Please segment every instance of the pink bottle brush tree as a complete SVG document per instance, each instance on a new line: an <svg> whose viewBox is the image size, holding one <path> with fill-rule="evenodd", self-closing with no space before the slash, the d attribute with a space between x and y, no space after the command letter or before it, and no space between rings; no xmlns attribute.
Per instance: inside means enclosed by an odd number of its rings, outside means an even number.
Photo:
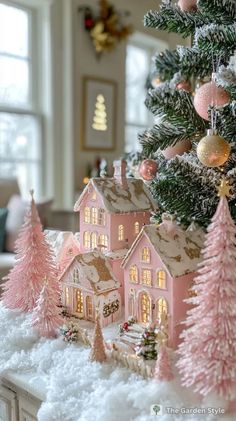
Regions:
<svg viewBox="0 0 236 421"><path fill-rule="evenodd" d="M162 344L159 351L158 356L155 367L154 376L155 380L166 381L170 381L174 379L174 376L172 370L170 361L166 346Z"/></svg>
<svg viewBox="0 0 236 421"><path fill-rule="evenodd" d="M97 312L95 321L95 325L93 341L91 350L90 355L90 361L95 362L93 361L99 362L101 363L106 361L106 355L104 341L102 330L100 322L100 318L98 312Z"/></svg>
<svg viewBox="0 0 236 421"><path fill-rule="evenodd" d="M36 303L36 306L32 314L32 319L31 324L33 328L37 331L40 336L44 336L49 338L56 337L58 328L63 325L64 321L60 314L59 303L60 293L59 295L58 281L55 279L45 279L43 287L41 292Z"/></svg>
<svg viewBox="0 0 236 421"><path fill-rule="evenodd" d="M53 253L45 238L33 196L33 191L31 191L31 203L25 217L25 220L16 243L16 259L14 267L10 272L3 287L4 291L3 296L3 301L5 306L11 309L19 309L25 312L32 311L35 306L37 300L42 289L45 277L52 278L56 275L56 271Z"/></svg>
<svg viewBox="0 0 236 421"><path fill-rule="evenodd" d="M194 390L204 396L209 394L220 397L227 401L235 400L236 394L236 266L236 229L230 213L226 197L229 193L229 187L224 179L219 190L220 200L216 212L208 229L203 255L204 259L200 267L194 288L197 295L187 300L195 306L189 310L186 322L187 329L182 334L183 341L180 345L178 351L180 358L177 364L181 374L183 385L187 387L193 386Z"/></svg>

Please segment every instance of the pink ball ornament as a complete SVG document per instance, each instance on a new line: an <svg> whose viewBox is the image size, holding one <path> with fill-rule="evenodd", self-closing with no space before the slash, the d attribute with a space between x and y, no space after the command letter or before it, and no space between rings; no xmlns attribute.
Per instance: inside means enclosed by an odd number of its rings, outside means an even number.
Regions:
<svg viewBox="0 0 236 421"><path fill-rule="evenodd" d="M206 83L199 88L196 92L194 99L194 106L197 113L205 120L209 120L208 113L208 109L210 105L214 105L217 107L221 107L225 105L230 102L230 97L229 93L224 90L223 88L217 87L214 81Z"/></svg>
<svg viewBox="0 0 236 421"><path fill-rule="evenodd" d="M146 181L150 181L154 179L156 175L158 167L157 163L155 160L149 159L147 159L143 161L140 166L139 171L140 176Z"/></svg>
<svg viewBox="0 0 236 421"><path fill-rule="evenodd" d="M168 160L173 158L177 155L184 155L182 154L190 150L192 146L190 140L183 140L179 142L174 146L167 147L165 150L161 151L164 157Z"/></svg>
<svg viewBox="0 0 236 421"><path fill-rule="evenodd" d="M179 0L178 3L178 5L182 11L190 12L198 10L197 9L197 0Z"/></svg>

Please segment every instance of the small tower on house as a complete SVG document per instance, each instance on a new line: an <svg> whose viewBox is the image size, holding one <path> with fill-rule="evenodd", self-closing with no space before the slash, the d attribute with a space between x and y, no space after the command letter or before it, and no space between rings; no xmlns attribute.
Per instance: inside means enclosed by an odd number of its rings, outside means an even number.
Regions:
<svg viewBox="0 0 236 421"><path fill-rule="evenodd" d="M117 160L113 162L114 172L114 179L118 182L125 188L129 187L128 186L126 175L126 170L127 164L125 160Z"/></svg>

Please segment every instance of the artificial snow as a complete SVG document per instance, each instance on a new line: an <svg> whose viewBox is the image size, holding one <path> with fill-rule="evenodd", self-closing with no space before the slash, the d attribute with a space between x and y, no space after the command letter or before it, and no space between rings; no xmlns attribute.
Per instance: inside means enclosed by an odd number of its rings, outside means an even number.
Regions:
<svg viewBox="0 0 236 421"><path fill-rule="evenodd" d="M26 383L25 388L35 394L38 388L37 395L45 399L38 413L38 421L45 421L153 421L155 417L149 413L151 405L160 404L164 407L184 408L200 407L197 396L187 389L182 389L178 378L169 383L152 380L146 380L109 359L105 364L92 363L88 360L90 349L80 344L71 345L63 342L62 337L52 340L37 337L30 327L31 314L23 315L16 311L7 310L0 303L0 330L1 338L0 361L0 375L17 379L16 383L22 386ZM184 421L213 421L219 418L214 415L175 415L165 414L156 418L165 421L186 420ZM223 421L235 421L235 416L223 416L218 417ZM210 405L205 398L204 408Z"/></svg>

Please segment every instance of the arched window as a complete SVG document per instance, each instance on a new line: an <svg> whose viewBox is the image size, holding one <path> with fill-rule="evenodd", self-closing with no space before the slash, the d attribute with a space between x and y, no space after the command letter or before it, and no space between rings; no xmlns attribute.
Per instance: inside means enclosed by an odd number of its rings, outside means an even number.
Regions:
<svg viewBox="0 0 236 421"><path fill-rule="evenodd" d="M84 212L84 222L86 223L90 223L90 209L89 207L85 207Z"/></svg>
<svg viewBox="0 0 236 421"><path fill-rule="evenodd" d="M119 225L118 228L118 240L120 241L124 241L124 225Z"/></svg>
<svg viewBox="0 0 236 421"><path fill-rule="evenodd" d="M129 278L130 282L134 283L138 283L138 270L136 265L134 265L130 267L129 272Z"/></svg>
<svg viewBox="0 0 236 421"><path fill-rule="evenodd" d="M168 310L168 307L167 302L164 298L160 298L157 302L157 312L159 317L162 314L167 314Z"/></svg>
<svg viewBox="0 0 236 421"><path fill-rule="evenodd" d="M97 247L97 234L96 232L92 232L91 237L91 248L93 249Z"/></svg>
<svg viewBox="0 0 236 421"><path fill-rule="evenodd" d="M92 200L94 200L95 201L97 197L96 192L97 191L93 190L92 195Z"/></svg>
<svg viewBox="0 0 236 421"><path fill-rule="evenodd" d="M143 323L148 323L150 322L151 306L150 299L147 293L144 292L140 294L140 321Z"/></svg>
<svg viewBox="0 0 236 421"><path fill-rule="evenodd" d="M152 281L151 276L151 270L147 269L143 269L142 272L142 284L146 285L151 286Z"/></svg>
<svg viewBox="0 0 236 421"><path fill-rule="evenodd" d="M107 250L108 246L108 236L104 234L102 234L99 236L98 243L100 247L100 250L103 251Z"/></svg>
<svg viewBox="0 0 236 421"><path fill-rule="evenodd" d="M148 247L144 247L142 250L141 260L144 262L149 263L150 263L150 249Z"/></svg>
<svg viewBox="0 0 236 421"><path fill-rule="evenodd" d="M79 289L77 289L76 292L76 312L80 314L82 317L83 313L83 308L84 310L83 301L83 295L81 290Z"/></svg>
<svg viewBox="0 0 236 421"><path fill-rule="evenodd" d="M105 210L100 208L98 211L98 224L104 226L105 226L106 221L105 220Z"/></svg>
<svg viewBox="0 0 236 421"><path fill-rule="evenodd" d="M73 272L73 282L75 283L79 283L79 271L76 267Z"/></svg>
<svg viewBox="0 0 236 421"><path fill-rule="evenodd" d="M138 235L140 230L140 226L139 222L135 222L134 225L134 234L137 235Z"/></svg>
<svg viewBox="0 0 236 421"><path fill-rule="evenodd" d="M69 297L69 289L67 286L64 291L65 306L69 306L70 302Z"/></svg>
<svg viewBox="0 0 236 421"><path fill-rule="evenodd" d="M95 225L99 224L98 223L98 209L94 207L92 207L91 212L91 223Z"/></svg>
<svg viewBox="0 0 236 421"><path fill-rule="evenodd" d="M85 231L84 234L84 246L85 248L90 249L90 233L89 231Z"/></svg>
<svg viewBox="0 0 236 421"><path fill-rule="evenodd" d="M157 287L162 289L166 289L166 272L163 270L159 270L157 273Z"/></svg>

